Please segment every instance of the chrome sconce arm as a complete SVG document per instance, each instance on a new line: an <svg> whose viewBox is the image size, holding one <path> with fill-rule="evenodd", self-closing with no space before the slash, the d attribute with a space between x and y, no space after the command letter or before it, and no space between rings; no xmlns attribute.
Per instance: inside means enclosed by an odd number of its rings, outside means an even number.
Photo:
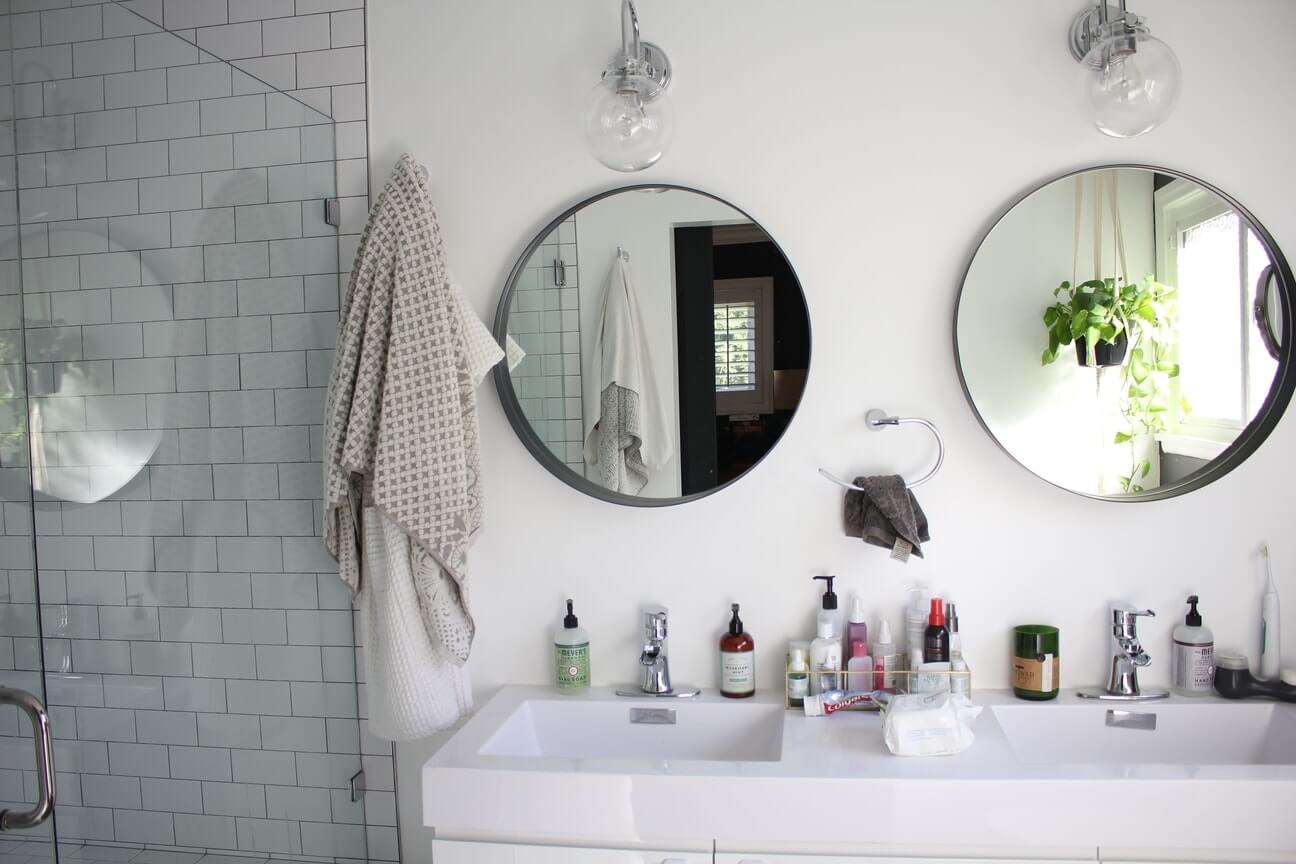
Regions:
<svg viewBox="0 0 1296 864"><path fill-rule="evenodd" d="M1176 55L1166 44L1152 35L1145 19L1129 11L1126 0L1120 0L1116 8L1102 0L1079 12L1073 20L1068 35L1070 53L1082 66L1082 89L1094 123L1106 135L1122 138L1136 137L1154 129L1167 119L1177 103L1180 88L1181 72Z"/></svg>
<svg viewBox="0 0 1296 864"><path fill-rule="evenodd" d="M671 65L664 51L654 43L641 39L638 13L632 0L621 0L621 48L603 71L587 102L584 125L587 144L592 155L608 168L624 172L643 170L658 161L667 148L673 130L671 102L666 93L671 80Z"/></svg>
<svg viewBox="0 0 1296 864"><path fill-rule="evenodd" d="M621 51L603 73L604 77L611 74L620 77L631 75L642 75L649 78L663 91L669 86L671 73L669 59L658 45L641 40L638 15L633 0L623 0L621 14L622 44Z"/></svg>

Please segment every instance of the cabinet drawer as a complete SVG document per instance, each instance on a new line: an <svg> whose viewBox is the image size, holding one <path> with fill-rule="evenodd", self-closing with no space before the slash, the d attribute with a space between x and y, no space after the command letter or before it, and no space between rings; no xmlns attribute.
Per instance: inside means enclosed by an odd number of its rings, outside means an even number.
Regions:
<svg viewBox="0 0 1296 864"><path fill-rule="evenodd" d="M712 855L708 853L663 850L592 848L437 840L433 840L433 864L712 864Z"/></svg>

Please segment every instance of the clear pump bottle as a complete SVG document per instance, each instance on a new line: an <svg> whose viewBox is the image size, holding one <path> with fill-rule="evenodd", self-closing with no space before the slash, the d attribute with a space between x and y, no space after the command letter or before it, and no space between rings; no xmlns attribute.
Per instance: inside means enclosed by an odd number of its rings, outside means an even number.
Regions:
<svg viewBox="0 0 1296 864"><path fill-rule="evenodd" d="M820 611L817 623L817 638L810 643L810 694L817 695L829 690L840 689L840 673L842 669L842 645L840 637L835 631L833 619L827 609Z"/></svg>
<svg viewBox="0 0 1296 864"><path fill-rule="evenodd" d="M839 607L838 596L834 589L835 575L819 575L812 577L816 580L823 580L825 584L825 590L821 600L820 618L826 616L831 619L834 634L842 644L841 649L842 657L846 656L849 645L844 640L846 632L846 621L843 612Z"/></svg>

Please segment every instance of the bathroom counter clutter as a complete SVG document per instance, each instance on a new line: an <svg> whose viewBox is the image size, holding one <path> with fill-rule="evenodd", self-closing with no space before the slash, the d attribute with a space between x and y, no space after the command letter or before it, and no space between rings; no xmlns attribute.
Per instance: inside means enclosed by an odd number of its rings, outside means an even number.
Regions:
<svg viewBox="0 0 1296 864"><path fill-rule="evenodd" d="M1184 860L1205 861L1276 861L1296 859L1296 706L1271 702L1178 697L1151 703L1101 703L1078 699L1070 690L1051 703L1025 703L1006 691L976 691L973 700L984 709L974 723L975 743L958 755L920 758L893 757L883 744L881 716L873 712L844 711L822 718L785 710L779 693L759 690L752 700L728 700L711 690L694 699L617 698L609 688L562 696L552 688L513 686L503 688L423 765L424 821L440 838L618 847L682 848L679 844L714 841L718 851L883 852L912 849L927 855L1013 850L1030 859L1094 860L1095 851L1121 850L1100 860ZM1203 857L1207 849L1230 853Z"/></svg>

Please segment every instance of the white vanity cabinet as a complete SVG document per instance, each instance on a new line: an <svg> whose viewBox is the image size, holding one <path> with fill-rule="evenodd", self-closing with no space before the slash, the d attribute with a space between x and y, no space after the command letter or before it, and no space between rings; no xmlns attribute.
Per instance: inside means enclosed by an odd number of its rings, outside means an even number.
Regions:
<svg viewBox="0 0 1296 864"><path fill-rule="evenodd" d="M441 840L433 840L432 864L712 864L712 851L685 851L601 848L580 848L560 846Z"/></svg>
<svg viewBox="0 0 1296 864"><path fill-rule="evenodd" d="M992 858L961 859L893 856L872 857L835 855L768 854L755 853L716 853L713 864L1095 864L1091 858L1087 861L1051 859L1046 860L1007 858L996 859Z"/></svg>
<svg viewBox="0 0 1296 864"><path fill-rule="evenodd" d="M1095 864L1098 858L1075 859L1002 857L965 859L898 855L868 856L738 852L704 852L704 844L698 844L691 850L667 850L599 848L469 841L434 840L432 864ZM1199 864L1247 864L1281 860L1265 856L1257 857L1240 854L1236 858L1227 856L1209 861L1201 860ZM1162 860L1136 860L1101 857L1101 864L1171 864L1180 860L1171 855Z"/></svg>

